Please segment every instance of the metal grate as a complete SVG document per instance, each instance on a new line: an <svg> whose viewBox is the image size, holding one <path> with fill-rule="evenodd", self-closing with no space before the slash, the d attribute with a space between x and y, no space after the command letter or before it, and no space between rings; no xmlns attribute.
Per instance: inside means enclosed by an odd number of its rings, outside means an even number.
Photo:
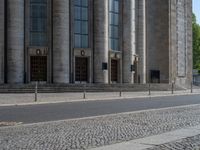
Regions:
<svg viewBox="0 0 200 150"><path fill-rule="evenodd" d="M117 82L118 80L118 61L113 59L111 61L111 81L114 82L112 81Z"/></svg>
<svg viewBox="0 0 200 150"><path fill-rule="evenodd" d="M88 79L88 59L86 58L76 57L76 58L75 62L76 60L75 71L76 69L75 73L76 73L75 77L76 81L81 81L79 82L83 81L87 81Z"/></svg>
<svg viewBox="0 0 200 150"><path fill-rule="evenodd" d="M31 81L47 81L47 56L31 56Z"/></svg>

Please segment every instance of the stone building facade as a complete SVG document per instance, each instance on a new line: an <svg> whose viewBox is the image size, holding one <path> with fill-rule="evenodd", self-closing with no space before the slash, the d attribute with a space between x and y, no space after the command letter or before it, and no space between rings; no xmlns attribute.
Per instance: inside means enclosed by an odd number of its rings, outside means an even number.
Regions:
<svg viewBox="0 0 200 150"><path fill-rule="evenodd" d="M143 84L148 83L168 83L175 82L181 85L189 85L192 79L192 0L13 0L0 0L0 84L29 83L37 81L48 83L80 83L80 82L109 84L118 83L139 83Z"/></svg>

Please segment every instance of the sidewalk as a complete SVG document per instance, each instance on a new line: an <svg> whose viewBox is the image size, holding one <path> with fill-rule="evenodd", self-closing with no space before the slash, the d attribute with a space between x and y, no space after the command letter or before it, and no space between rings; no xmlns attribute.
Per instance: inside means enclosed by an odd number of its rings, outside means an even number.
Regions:
<svg viewBox="0 0 200 150"><path fill-rule="evenodd" d="M178 150L185 149L195 149L200 148L199 142L200 136L200 125L197 126L185 128L169 132L158 135L151 136L143 138L130 141L107 146L96 148L90 149L93 150L138 150L165 150L174 149ZM195 137L195 141L194 139Z"/></svg>
<svg viewBox="0 0 200 150"><path fill-rule="evenodd" d="M200 89L193 89L193 93L191 93L191 90L178 91L174 91L174 94L172 94L172 91L155 91L151 92L151 95L149 95L149 91L143 92L122 92L120 97L120 92L101 92L85 93L85 100L84 97L84 93L38 93L37 96L37 102L35 102L35 93L29 94L0 94L0 106L15 105L22 105L48 103L71 102L99 100L119 99L134 98L156 97L163 96L172 96L183 95L200 94Z"/></svg>

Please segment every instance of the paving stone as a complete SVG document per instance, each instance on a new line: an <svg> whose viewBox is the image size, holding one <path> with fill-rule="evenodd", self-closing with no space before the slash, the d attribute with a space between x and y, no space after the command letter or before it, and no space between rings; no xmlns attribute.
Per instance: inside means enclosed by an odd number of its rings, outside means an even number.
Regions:
<svg viewBox="0 0 200 150"><path fill-rule="evenodd" d="M28 125L21 125L13 127L4 127L0 128L0 149L6 150L29 149L42 150L40 149L57 150L70 150L85 149L118 143L122 142L159 134L182 128L199 125L200 123L200 105L195 105L197 106L184 107L142 112L138 113L133 113L119 114L106 116L87 119L76 120L72 120L53 122L43 123ZM175 147L180 147L180 144L176 145L175 143ZM188 139L188 143L193 140ZM197 141L198 137L193 138ZM161 146L162 148L167 146Z"/></svg>
<svg viewBox="0 0 200 150"><path fill-rule="evenodd" d="M190 137L176 141L168 143L153 147L154 148L149 148L145 150L199 150L200 148L200 135L195 135L197 136Z"/></svg>

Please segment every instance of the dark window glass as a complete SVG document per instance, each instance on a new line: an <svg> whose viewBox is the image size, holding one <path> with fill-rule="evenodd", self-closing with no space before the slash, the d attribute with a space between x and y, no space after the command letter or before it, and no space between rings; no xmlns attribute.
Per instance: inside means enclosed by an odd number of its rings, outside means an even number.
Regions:
<svg viewBox="0 0 200 150"><path fill-rule="evenodd" d="M88 0L74 0L74 47L77 48L88 48L89 46L88 37Z"/></svg>
<svg viewBox="0 0 200 150"><path fill-rule="evenodd" d="M117 50L118 52L119 48L119 0L109 0L109 40L110 38L109 43L109 48L112 50Z"/></svg>
<svg viewBox="0 0 200 150"><path fill-rule="evenodd" d="M47 44L47 0L30 0L30 45L33 46L46 46Z"/></svg>

